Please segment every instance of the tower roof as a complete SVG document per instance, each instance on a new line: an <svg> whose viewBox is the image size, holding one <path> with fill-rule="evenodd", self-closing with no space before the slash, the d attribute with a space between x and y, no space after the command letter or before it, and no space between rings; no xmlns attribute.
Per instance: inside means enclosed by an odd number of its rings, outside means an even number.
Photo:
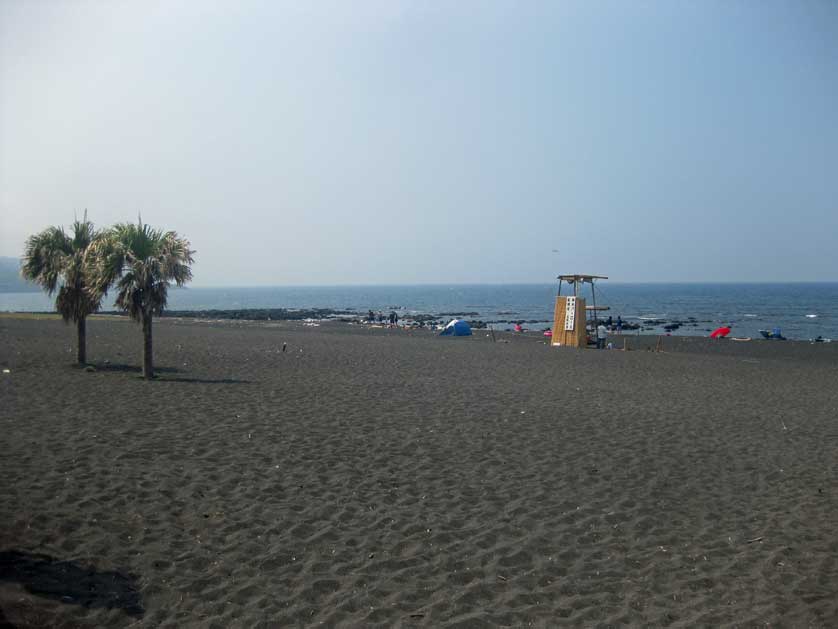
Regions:
<svg viewBox="0 0 838 629"><path fill-rule="evenodd" d="M587 282L592 283L596 279L608 279L608 277L604 276L584 274L562 274L564 275L559 275L557 279L570 282L575 281Z"/></svg>

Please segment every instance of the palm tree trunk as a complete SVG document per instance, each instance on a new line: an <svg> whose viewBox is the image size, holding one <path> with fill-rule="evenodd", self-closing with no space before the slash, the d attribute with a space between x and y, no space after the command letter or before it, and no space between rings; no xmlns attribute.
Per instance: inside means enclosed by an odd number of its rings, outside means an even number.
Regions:
<svg viewBox="0 0 838 629"><path fill-rule="evenodd" d="M143 333L144 339L143 368L143 377L146 379L153 379L153 364L152 341L152 314L144 314L142 318Z"/></svg>
<svg viewBox="0 0 838 629"><path fill-rule="evenodd" d="M80 366L86 364L86 317L80 317L77 321L77 361Z"/></svg>

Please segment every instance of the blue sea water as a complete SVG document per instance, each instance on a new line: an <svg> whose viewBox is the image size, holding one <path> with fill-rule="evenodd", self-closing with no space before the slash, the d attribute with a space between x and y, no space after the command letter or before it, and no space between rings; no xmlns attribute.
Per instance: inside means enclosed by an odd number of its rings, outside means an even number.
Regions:
<svg viewBox="0 0 838 629"><path fill-rule="evenodd" d="M838 340L838 283L744 284L635 284L604 282L597 284L597 303L610 306L611 310L603 315L635 322L652 319L681 320L694 317L699 324L680 328L673 334L704 335L722 323L733 324L733 335L759 337L759 330L780 327L787 338L809 339L821 336ZM465 318L488 321L527 320L532 330L547 327L552 321L557 284L533 284L529 285L455 285L192 288L170 290L169 303L170 310L192 310L266 308L322 308L385 311L398 310L401 314L471 312L479 313ZM0 311L47 311L52 309L52 300L42 293L0 293ZM657 327L645 333L660 333L662 329ZM105 309L113 308L106 300Z"/></svg>

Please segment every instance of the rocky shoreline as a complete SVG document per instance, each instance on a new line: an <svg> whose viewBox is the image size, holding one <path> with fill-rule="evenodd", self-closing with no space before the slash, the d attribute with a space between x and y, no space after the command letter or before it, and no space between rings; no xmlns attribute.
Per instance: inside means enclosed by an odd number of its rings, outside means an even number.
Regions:
<svg viewBox="0 0 838 629"><path fill-rule="evenodd" d="M331 320L353 323L366 321L368 315L351 308L341 309L317 308L302 309L284 308L270 309L224 309L202 310L165 310L162 316L181 318L227 320L280 321ZM415 327L432 327L445 324L453 318L465 319L473 329L485 329L492 325L510 326L523 325L540 326L539 330L550 330L551 322L541 319L502 318L485 320L477 318L480 313L472 311L429 313L404 313L403 309L393 308L393 310L403 310L398 319L404 325ZM627 331L642 331L651 332L663 330L666 334L682 328L701 328L704 323L704 331L711 331L706 325L713 325L711 321L698 320L694 316L683 319L659 319L622 322L622 330ZM102 314L123 314L115 311ZM515 314L510 311L497 314Z"/></svg>
<svg viewBox="0 0 838 629"><path fill-rule="evenodd" d="M336 321L348 323L359 323L368 321L368 313L351 308L338 309L326 308L268 308L244 309L176 310L166 310L159 316L167 318L180 318L202 320L281 321ZM497 326L501 329L509 329L514 325L530 326L532 331L545 331L551 329L551 321L542 319L505 318L479 319L480 313L472 311L428 313L406 313L402 307L392 307L394 311L399 312L399 324L404 327L433 328L444 325L454 318L465 319L473 329L487 329L491 326ZM711 331L717 322L697 319L691 316L684 319L658 319L622 320L622 331L668 334L683 328L694 328L693 335L702 336ZM112 316L127 316L124 312L109 310L97 314ZM506 311L497 313L501 315L511 315L517 313ZM32 314L54 314L54 312L45 311ZM616 325L609 325L610 331L616 331ZM607 323L606 319L599 319L597 323ZM387 315L381 323L386 323Z"/></svg>
<svg viewBox="0 0 838 629"><path fill-rule="evenodd" d="M296 309L277 308L271 309L191 310L167 310L160 316L172 318L185 318L207 320L293 321L328 320L351 323L366 322L368 315L352 309L332 309L324 308ZM404 313L399 315L399 323L404 326L425 328L444 325L454 318L465 319L473 329L484 329L491 325L512 325L516 324L541 325L546 329L550 327L549 322L535 319L499 319L485 320L473 318L480 314L476 312L443 312L439 313ZM119 315L124 313L112 311L100 314Z"/></svg>

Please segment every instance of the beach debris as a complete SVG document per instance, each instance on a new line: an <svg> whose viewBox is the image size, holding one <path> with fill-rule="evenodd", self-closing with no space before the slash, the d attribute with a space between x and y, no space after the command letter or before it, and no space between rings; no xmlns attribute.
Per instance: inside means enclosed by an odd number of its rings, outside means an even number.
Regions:
<svg viewBox="0 0 838 629"><path fill-rule="evenodd" d="M2 373L7 374L11 373L10 369L6 368L5 367L2 371Z"/></svg>
<svg viewBox="0 0 838 629"><path fill-rule="evenodd" d="M287 349L287 343L283 342L282 349L282 353L286 353Z"/></svg>
<svg viewBox="0 0 838 629"><path fill-rule="evenodd" d="M749 544L757 542L761 542L764 538L763 536L760 536L755 538L747 540L748 545Z"/></svg>
<svg viewBox="0 0 838 629"><path fill-rule="evenodd" d="M782 336L781 328L775 326L771 331L765 330L759 330L759 332L764 339L771 340L786 340L786 337Z"/></svg>
<svg viewBox="0 0 838 629"><path fill-rule="evenodd" d="M85 372L92 373L96 371L96 368L92 365L88 365L84 367Z"/></svg>
<svg viewBox="0 0 838 629"><path fill-rule="evenodd" d="M507 581L508 581L507 577L506 577L502 575L497 575L497 577L498 579L506 582Z"/></svg>

